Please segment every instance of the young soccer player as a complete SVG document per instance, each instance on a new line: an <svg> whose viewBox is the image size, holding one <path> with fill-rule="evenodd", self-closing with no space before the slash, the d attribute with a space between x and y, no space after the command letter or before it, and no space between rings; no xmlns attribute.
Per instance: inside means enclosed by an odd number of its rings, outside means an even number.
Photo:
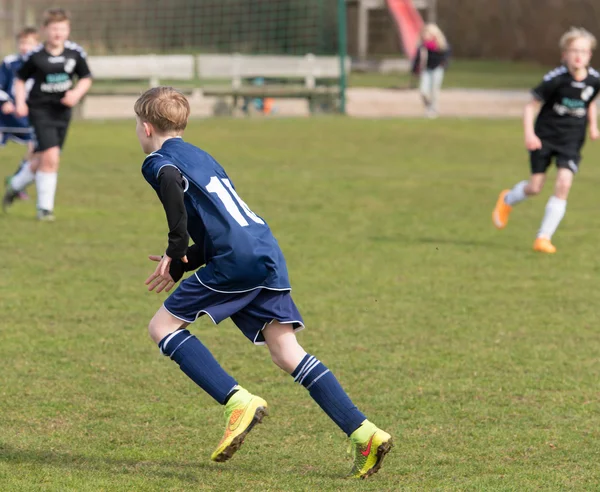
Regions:
<svg viewBox="0 0 600 492"><path fill-rule="evenodd" d="M20 117L28 116L35 132L36 142L37 171L35 177L38 199L37 208L39 221L54 221L54 205L61 149L65 141L73 107L77 104L90 88L92 83L91 74L86 61L86 54L80 46L68 40L70 33L70 16L67 11L58 8L46 11L43 20L44 32L46 41L26 56L23 65L17 73L18 79L15 84L16 115ZM27 100L25 82L32 78L34 82ZM74 87L75 77L79 79ZM14 188L13 192L21 191Z"/></svg>
<svg viewBox="0 0 600 492"><path fill-rule="evenodd" d="M160 264L146 282L150 291L169 291L186 271L199 270L182 282L150 321L148 332L163 354L176 362L185 374L224 407L226 424L224 436L210 458L218 462L227 461L238 450L247 434L267 413L267 402L243 388L219 364L204 345L186 328L201 315L207 314L215 324L229 317L250 341L256 344L266 344L274 363L293 377L294 381L305 387L319 406L350 438L354 459L351 477L366 478L376 472L392 446L391 436L368 421L352 402L330 370L317 358L306 353L296 339L295 332L304 327L303 320L290 295L291 290L285 259L267 223L250 209L240 197L226 172L212 156L181 139L190 114L189 101L179 92L166 86L148 90L137 101L134 108L137 118L136 133L144 153L149 154L142 165L142 174L156 192L165 209L169 230L167 252L162 256L149 256ZM196 243L188 248L189 237Z"/></svg>
<svg viewBox="0 0 600 492"><path fill-rule="evenodd" d="M521 181L512 188L501 192L492 215L494 225L500 229L506 227L513 206L532 196L539 194L545 183L547 170L554 158L558 169L554 192L547 203L543 220L533 247L535 251L552 254L557 251L551 240L566 211L567 200L574 176L578 171L581 158L581 149L584 144L588 125L591 140L600 138L597 121L597 107L594 101L600 90L600 74L589 66L592 54L597 44L596 38L587 30L580 28L572 28L559 40L564 64L548 73L540 85L533 90L533 100L526 105L524 119L525 145L530 152L531 174L529 181ZM534 127L535 113L540 110Z"/></svg>
<svg viewBox="0 0 600 492"><path fill-rule="evenodd" d="M31 160L33 152L32 132L27 118L19 118L15 117L14 92L14 82L16 78L16 73L22 65L24 56L39 43L37 29L32 27L25 27L17 34L18 53L6 57L0 67L0 145L4 146L9 141L27 145L28 149L16 172L23 171L15 184L16 189L23 190L34 180ZM10 193L2 204L5 209L17 198L25 199L27 196L24 190L17 194ZM10 176L7 180L7 186L12 187L11 181L15 178Z"/></svg>

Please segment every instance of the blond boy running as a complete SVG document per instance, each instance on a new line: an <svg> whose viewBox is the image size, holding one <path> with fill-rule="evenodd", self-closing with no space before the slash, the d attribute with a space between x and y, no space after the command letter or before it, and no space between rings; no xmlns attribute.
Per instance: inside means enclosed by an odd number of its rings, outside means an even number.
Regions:
<svg viewBox="0 0 600 492"><path fill-rule="evenodd" d="M492 215L493 224L500 230L506 226L513 207L527 198L540 193L546 180L546 172L554 159L558 169L554 192L548 201L542 223L533 246L534 251L551 254L557 251L551 240L565 214L569 192L575 175L578 171L581 160L581 150L584 144L588 127L591 140L600 138L597 121L597 108L594 101L600 91L600 74L589 66L592 54L597 44L596 38L587 30L580 28L571 28L560 40L563 64L546 75L540 85L533 89L533 99L525 108L524 122L525 144L530 153L531 175L529 181L521 181L512 188L501 192ZM535 116L539 109L536 121Z"/></svg>

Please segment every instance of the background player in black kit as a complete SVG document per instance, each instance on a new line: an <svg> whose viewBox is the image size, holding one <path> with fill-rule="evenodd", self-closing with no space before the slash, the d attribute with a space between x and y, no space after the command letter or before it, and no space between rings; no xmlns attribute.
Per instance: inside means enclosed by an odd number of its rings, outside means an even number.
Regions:
<svg viewBox="0 0 600 492"><path fill-rule="evenodd" d="M501 192L492 216L495 226L500 229L505 228L513 205L541 192L546 179L546 172L554 158L558 169L554 193L547 203L544 217L533 247L536 252L555 253L556 249L550 240L565 214L568 194L572 184L574 174L578 171L581 158L581 152L589 125L590 139L595 140L600 137L597 121L597 107L594 101L600 91L600 74L589 66L592 54L597 44L596 38L585 29L573 28L561 37L560 45L563 55L563 65L548 73L540 85L532 91L534 99L526 106L524 120L525 142L531 158L531 176L529 181L521 181L511 190L505 190ZM535 113L542 106L534 126Z"/></svg>
<svg viewBox="0 0 600 492"><path fill-rule="evenodd" d="M54 202L61 149L64 143L71 117L72 109L90 89L92 83L91 74L86 61L86 54L80 46L68 40L70 33L70 17L68 12L62 9L51 9L45 12L43 21L45 41L25 57L23 65L17 74L18 79L15 83L16 114L21 117L28 115L35 133L38 162L36 177L38 219L46 221L54 220ZM33 79L34 83L27 100L25 82L29 79ZM79 81L74 85L75 77Z"/></svg>

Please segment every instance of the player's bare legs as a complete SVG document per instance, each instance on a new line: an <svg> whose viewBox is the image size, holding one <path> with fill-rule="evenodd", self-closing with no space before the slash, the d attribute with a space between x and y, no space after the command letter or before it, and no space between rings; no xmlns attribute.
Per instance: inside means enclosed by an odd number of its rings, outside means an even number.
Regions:
<svg viewBox="0 0 600 492"><path fill-rule="evenodd" d="M150 338L157 344L167 336L175 331L189 327L189 323L183 321L175 317L171 314L162 306L161 306L150 322L148 328Z"/></svg>
<svg viewBox="0 0 600 492"><path fill-rule="evenodd" d="M283 324L275 321L263 328L263 334L273 362L280 368L291 375L306 355L306 351L302 348L298 342L292 325L288 324Z"/></svg>
<svg viewBox="0 0 600 492"><path fill-rule="evenodd" d="M392 440L391 436L368 421L352 402L331 371L315 357L306 353L297 340L292 325L273 321L264 328L262 332L274 363L279 367L293 376L294 380L306 388L314 400L322 409L350 438L353 467L349 476L357 478L367 478L378 471L385 455L392 449Z"/></svg>

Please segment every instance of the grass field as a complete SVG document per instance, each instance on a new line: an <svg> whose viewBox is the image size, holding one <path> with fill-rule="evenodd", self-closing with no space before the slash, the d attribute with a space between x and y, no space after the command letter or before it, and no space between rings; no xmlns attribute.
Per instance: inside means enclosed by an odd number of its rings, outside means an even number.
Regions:
<svg viewBox="0 0 600 492"><path fill-rule="evenodd" d="M507 229L499 233L491 226L490 213L499 190L527 176L526 158L518 121L383 121L322 118L272 121L228 120L193 122L186 138L205 147L224 163L244 200L270 223L286 255L297 302L307 323L300 342L329 366L369 418L394 434L396 445L380 472L367 482L350 482L342 478L351 466L345 455L346 438L321 412L306 392L272 364L264 347L252 347L229 321L216 327L203 318L192 329L240 383L269 400L272 414L248 439L243 449L226 465L210 463L209 456L222 433L222 411L153 346L146 333L146 324L165 297L146 292L143 282L154 267L145 257L166 247L165 220L158 199L140 175L141 156L131 123L77 123L71 132L60 177L56 224L35 223L32 204L19 203L0 222L1 390L0 483L1 491L264 490L596 490L600 479L599 333L598 329L600 216L598 206L600 145L589 145L564 222L554 240L560 252L552 258L529 251L549 193L517 208ZM3 172L10 171L21 149L12 146L2 152Z"/></svg>
<svg viewBox="0 0 600 492"><path fill-rule="evenodd" d="M479 60L452 60L444 80L444 88L503 89L506 90L529 89L537 85L544 74L551 68L530 63L522 63L501 61ZM352 73L349 78L349 87L403 88L409 87L412 76L408 73L401 74L357 73Z"/></svg>

